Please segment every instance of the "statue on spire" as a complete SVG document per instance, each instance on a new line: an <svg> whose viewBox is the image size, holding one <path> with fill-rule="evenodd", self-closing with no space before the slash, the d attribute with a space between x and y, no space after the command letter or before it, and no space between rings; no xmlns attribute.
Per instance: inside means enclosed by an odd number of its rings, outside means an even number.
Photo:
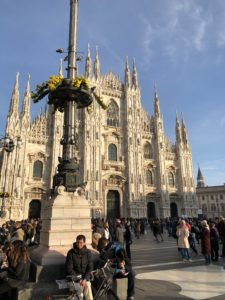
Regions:
<svg viewBox="0 0 225 300"><path fill-rule="evenodd" d="M100 75L100 64L98 50L98 46L96 46L96 54L94 62L94 75L96 80L99 79Z"/></svg>
<svg viewBox="0 0 225 300"><path fill-rule="evenodd" d="M91 77L91 64L92 66L91 57L90 50L90 46L88 43L88 48L86 60L85 65L85 74L86 78L90 79Z"/></svg>
<svg viewBox="0 0 225 300"><path fill-rule="evenodd" d="M130 86L130 72L128 60L128 57L126 57L125 72L125 86L129 88Z"/></svg>
<svg viewBox="0 0 225 300"><path fill-rule="evenodd" d="M154 104L155 116L159 117L160 115L160 108L159 99L157 91L156 82L154 84Z"/></svg>
<svg viewBox="0 0 225 300"><path fill-rule="evenodd" d="M182 124L181 129L182 135L183 143L187 145L188 143L187 130L185 125L183 113L182 114Z"/></svg>
<svg viewBox="0 0 225 300"><path fill-rule="evenodd" d="M176 142L179 143L182 141L181 134L180 124L179 121L178 117L178 113L176 111Z"/></svg>
<svg viewBox="0 0 225 300"><path fill-rule="evenodd" d="M135 59L133 59L133 65L132 80L132 88L133 86L136 90L138 87L138 83L137 72L136 68Z"/></svg>

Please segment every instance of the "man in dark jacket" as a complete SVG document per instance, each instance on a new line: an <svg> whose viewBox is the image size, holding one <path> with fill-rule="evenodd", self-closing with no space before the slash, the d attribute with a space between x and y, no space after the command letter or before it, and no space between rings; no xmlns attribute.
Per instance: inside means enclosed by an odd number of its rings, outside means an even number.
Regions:
<svg viewBox="0 0 225 300"><path fill-rule="evenodd" d="M85 296L87 300L92 299L93 299L91 290L90 279L90 274L93 269L91 254L91 251L87 248L85 243L86 239L84 235L78 235L72 249L71 248L67 254L66 261L66 269L67 275L81 275L82 277L80 281L80 286L83 288Z"/></svg>

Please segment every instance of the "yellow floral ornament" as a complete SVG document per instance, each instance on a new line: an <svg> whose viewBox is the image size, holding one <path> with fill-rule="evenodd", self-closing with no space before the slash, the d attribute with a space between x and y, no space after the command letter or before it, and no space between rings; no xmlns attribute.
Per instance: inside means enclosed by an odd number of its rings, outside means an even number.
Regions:
<svg viewBox="0 0 225 300"><path fill-rule="evenodd" d="M43 82L41 85L37 85L35 89L35 92L31 92L31 97L34 103L38 102L39 101L52 92L54 92L63 82L63 77L60 75L51 75L48 81ZM95 88L90 88L89 82L85 77L81 76L82 77L77 77L73 79L72 80L72 86L78 89L83 89L91 91L91 92L94 97L93 97L103 109L107 109L107 107L100 96L97 95L94 91ZM91 105L87 107L88 111L88 113L92 113L93 109L92 105ZM57 108L58 107L54 108L57 109Z"/></svg>

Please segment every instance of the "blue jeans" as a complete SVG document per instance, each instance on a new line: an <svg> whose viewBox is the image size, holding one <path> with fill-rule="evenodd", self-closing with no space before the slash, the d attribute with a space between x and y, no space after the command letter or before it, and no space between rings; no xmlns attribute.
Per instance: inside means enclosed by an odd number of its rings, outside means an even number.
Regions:
<svg viewBox="0 0 225 300"><path fill-rule="evenodd" d="M191 258L189 253L189 249L187 248L181 248L180 251L181 249L181 254L183 259L185 259L189 260Z"/></svg>

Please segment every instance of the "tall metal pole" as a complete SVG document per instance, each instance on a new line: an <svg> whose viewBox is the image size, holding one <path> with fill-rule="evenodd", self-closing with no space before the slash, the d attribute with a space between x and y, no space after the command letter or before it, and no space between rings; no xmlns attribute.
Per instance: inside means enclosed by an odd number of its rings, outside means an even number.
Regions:
<svg viewBox="0 0 225 300"><path fill-rule="evenodd" d="M61 142L63 149L62 158L59 158L58 172L53 179L53 187L54 189L60 186L64 186L68 192L72 192L76 191L76 188L84 186L79 170L79 165L77 161L76 155L78 148L78 135L76 131L77 121L77 109L83 108L89 106L93 100L91 89L82 87L76 87L73 81L77 75L77 70L76 66L77 62L76 56L77 46L77 35L78 13L78 0L70 0L70 12L69 35L67 78L64 78L62 84L50 95L51 101L55 99L56 103L61 103L58 107L62 108L64 112L64 121L63 136Z"/></svg>
<svg viewBox="0 0 225 300"><path fill-rule="evenodd" d="M78 15L78 0L70 0L70 17L69 32L69 36L68 55L68 67L67 78L75 78L77 74L76 73L76 61L77 41L77 35Z"/></svg>
<svg viewBox="0 0 225 300"><path fill-rule="evenodd" d="M63 160L68 160L73 159L73 155L74 151L73 150L76 145L76 118L77 112L76 103L73 101L67 101L65 105L64 116L64 138L65 142L63 145ZM70 0L70 14L69 33L68 56L67 78L74 79L77 75L76 61L77 41L77 35L78 13L78 0Z"/></svg>

